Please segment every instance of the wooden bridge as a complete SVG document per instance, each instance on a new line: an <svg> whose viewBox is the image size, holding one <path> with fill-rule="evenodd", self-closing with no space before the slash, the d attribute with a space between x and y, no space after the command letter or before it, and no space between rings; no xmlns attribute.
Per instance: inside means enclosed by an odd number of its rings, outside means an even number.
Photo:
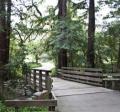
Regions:
<svg viewBox="0 0 120 112"><path fill-rule="evenodd" d="M103 87L104 85L104 77L101 69L83 68L82 69L82 70L78 68L69 68L63 67L63 68L58 70L58 74L60 74L61 78L53 78L53 86L52 90L55 95L57 98L57 103L56 112L120 112L120 92L113 90L107 89ZM50 71L46 70L45 69L45 74L40 74L42 73L39 69L39 82L41 82L40 77L45 76L46 81L45 82L45 88L52 88L50 87L50 83L47 80L49 79L49 75L48 75ZM35 74L33 78L33 88L37 89L37 80L36 82L37 76L37 69L34 69L34 74ZM114 80L114 83L112 83L112 86L115 85L115 82L120 80L117 79L120 79L117 74L117 78L115 75L112 79L113 82ZM43 87L42 83L39 83L38 86L39 89L38 90ZM63 79L67 79L67 80L63 80ZM69 80L73 80L71 81L67 81ZM82 84L85 83L87 84Z"/></svg>
<svg viewBox="0 0 120 112"><path fill-rule="evenodd" d="M101 69L95 69L85 68L81 70L74 68L70 68L63 67L63 68L58 70L58 74L62 77L60 78L53 78L53 82L51 79L50 74L50 70L44 70L40 68L36 68L31 70L31 72L27 74L25 78L27 83L30 85L33 90L42 92L43 90L47 90L48 96L49 99L45 100L38 99L40 96L39 95L37 99L36 97L37 100L32 99L31 101L26 101L20 100L16 102L16 100L8 101L6 101L7 105L10 106L17 107L16 111L17 109L18 111L18 107L25 106L45 106L49 107L49 110L53 110L57 112L120 112L120 92L118 91L107 89L103 87L104 85L104 78ZM106 77L107 81L112 81L112 85L114 88L116 81L120 81L120 75L115 76L111 78L107 78ZM51 96L51 93L55 94ZM53 89L52 86L52 81L53 83ZM71 81L67 81L69 80L73 80ZM57 106L56 108L55 110L55 106ZM68 80L64 80L65 79L66 79ZM87 84L82 84L85 83ZM51 90L52 87L52 92Z"/></svg>
<svg viewBox="0 0 120 112"><path fill-rule="evenodd" d="M54 78L53 85L53 91L55 94L58 100L58 105L56 109L56 112L120 112L120 92L108 89L102 87L98 87L84 84L70 81L65 80L58 78Z"/></svg>

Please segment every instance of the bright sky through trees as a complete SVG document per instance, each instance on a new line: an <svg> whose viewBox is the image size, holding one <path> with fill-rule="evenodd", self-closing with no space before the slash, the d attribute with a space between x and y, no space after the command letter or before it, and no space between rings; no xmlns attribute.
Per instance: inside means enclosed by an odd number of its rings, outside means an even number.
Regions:
<svg viewBox="0 0 120 112"><path fill-rule="evenodd" d="M42 15L43 16L44 16L48 15L48 11L47 11L49 7L53 6L53 7L57 6L58 0L44 0L42 4L39 6L39 10L41 11ZM103 17L107 15L109 13L109 9L108 6L103 6L105 7L102 7L100 11L96 13L96 24L103 25ZM18 17L16 20L16 16L14 17L13 15L12 19L16 22L20 21L19 20ZM19 6L20 2L19 4L19 1L14 1L14 2L16 5L16 7ZM73 2L78 3L82 0L72 0ZM78 15L82 14L81 13L81 10L78 10ZM95 0L96 7L98 5L97 1L99 0ZM24 0L25 2L24 3L30 2L26 0ZM37 2L39 1L37 0L36 0ZM86 22L88 21L87 19Z"/></svg>

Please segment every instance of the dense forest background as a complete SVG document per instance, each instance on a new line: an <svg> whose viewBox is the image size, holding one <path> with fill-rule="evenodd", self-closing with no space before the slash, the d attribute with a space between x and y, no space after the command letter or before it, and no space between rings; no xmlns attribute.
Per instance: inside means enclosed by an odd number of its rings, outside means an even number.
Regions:
<svg viewBox="0 0 120 112"><path fill-rule="evenodd" d="M58 0L57 4L45 6L43 5L49 0L0 0L0 68L4 68L7 69L9 76L14 76L23 74L29 68L34 67L41 66L41 61L46 62L51 60L54 62L55 68L61 68L62 66L77 67L89 67L102 68L106 72L115 72L119 71L120 67L120 0L103 0L105 1L97 0ZM42 7L46 8L44 12Z"/></svg>

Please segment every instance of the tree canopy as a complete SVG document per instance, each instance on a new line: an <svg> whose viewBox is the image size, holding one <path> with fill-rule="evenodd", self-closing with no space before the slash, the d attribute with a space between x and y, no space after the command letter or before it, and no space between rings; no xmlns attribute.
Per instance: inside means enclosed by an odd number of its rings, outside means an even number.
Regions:
<svg viewBox="0 0 120 112"><path fill-rule="evenodd" d="M58 0L57 4L49 5L47 0L46 1L42 0L30 0L28 1L24 0L20 1L0 0L0 11L0 66L7 65L11 70L10 74L22 74L22 70L25 64L31 63L37 63L40 67L42 58L47 61L52 60L55 66L59 68L63 66L86 67L98 67L102 68L106 71L107 69L111 69L114 71L120 68L120 27L119 29L120 23L120 10L119 6L120 6L119 0L114 0L102 1L98 0L96 1L92 0L88 1L80 0L82 1L68 0ZM99 15L103 7L107 7L108 13L104 16ZM46 12L42 9L45 4L48 4L43 8L46 8ZM98 20L102 22L98 24Z"/></svg>

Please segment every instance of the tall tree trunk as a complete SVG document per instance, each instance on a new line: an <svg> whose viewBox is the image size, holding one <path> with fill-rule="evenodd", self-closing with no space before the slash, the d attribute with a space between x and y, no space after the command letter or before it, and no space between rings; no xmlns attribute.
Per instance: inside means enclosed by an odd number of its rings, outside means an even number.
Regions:
<svg viewBox="0 0 120 112"><path fill-rule="evenodd" d="M9 39L10 35L10 25L11 19L10 21L11 13L11 0L5 0L7 1L3 0L0 0L0 65L2 66L8 63L9 59L9 45L10 37Z"/></svg>
<svg viewBox="0 0 120 112"><path fill-rule="evenodd" d="M58 3L59 12L58 13L58 18L60 21L65 20L65 18L67 14L67 0L59 0ZM65 67L67 66L67 50L65 49L60 49L60 50L58 54L58 68ZM61 33L65 31L62 31L65 29L61 29Z"/></svg>
<svg viewBox="0 0 120 112"><path fill-rule="evenodd" d="M93 67L94 69L95 65L94 62L95 58L94 49L94 42L95 28L95 7L94 0L89 0L89 17L88 32L88 42L87 57L87 66L89 67Z"/></svg>
<svg viewBox="0 0 120 112"><path fill-rule="evenodd" d="M6 60L8 64L9 61L9 52L10 42L11 28L11 4L12 6L11 0L7 0L7 19L6 24L7 22L6 26L7 32L6 45L7 43L6 50Z"/></svg>
<svg viewBox="0 0 120 112"><path fill-rule="evenodd" d="M58 18L61 19L65 19L65 18L67 14L67 0L59 0L58 3L59 12L58 13Z"/></svg>
<svg viewBox="0 0 120 112"><path fill-rule="evenodd" d="M5 0L0 0L0 65L2 65L6 64L6 15L5 4Z"/></svg>

